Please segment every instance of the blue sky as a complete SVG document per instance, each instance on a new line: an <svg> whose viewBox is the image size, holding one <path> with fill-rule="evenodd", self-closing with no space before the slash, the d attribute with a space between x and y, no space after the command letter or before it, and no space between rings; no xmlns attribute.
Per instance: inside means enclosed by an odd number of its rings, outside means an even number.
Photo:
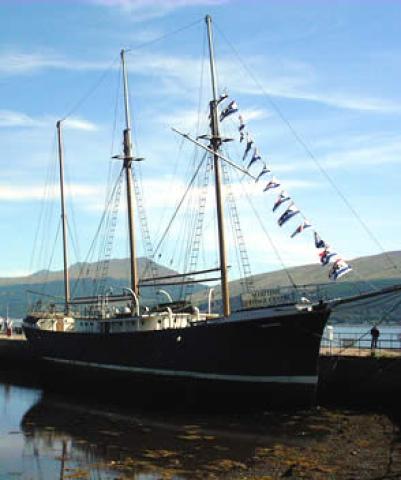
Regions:
<svg viewBox="0 0 401 480"><path fill-rule="evenodd" d="M401 1L351 1L115 0L68 1L0 1L0 277L18 275L49 266L48 258L53 246L58 219L57 188L52 185L43 201L44 184L55 182L55 121L67 116L64 133L70 223L81 255L71 254L73 262L84 259L101 215L109 170L115 178L120 165L109 158L120 151L122 118L121 101L116 109L119 74L118 56L121 48L132 48L128 56L136 154L147 158L139 168L152 238L156 244L189 174L189 165L196 160L193 145L184 145L170 129L172 125L192 134L205 133L207 117L200 118L201 130L197 131L198 111L206 113L210 90L204 59L205 13L214 18L219 91L226 90L238 103L256 143L273 172L323 238L346 259L382 252L378 245L366 231L289 128L287 121L385 250L400 250L401 163L401 44L400 39ZM294 219L281 229L270 209L278 192L261 194L263 186L243 181L243 188L235 176L239 210L254 273L280 268L280 264L244 197L244 190L255 195L254 204L268 233L280 250L286 266L318 261L309 231L293 239L288 238L299 222ZM177 269L188 217L183 218L162 247L160 261ZM199 267L215 266L213 208L208 203L205 235ZM120 217L113 255L121 257L126 254L125 219ZM43 248L34 247L39 215L45 207L46 233L39 232L38 242ZM236 117L229 118L223 124L226 134L236 134ZM232 148L231 158L240 162L242 145ZM61 264L58 246L51 267L58 268ZM115 111L117 128L113 136ZM192 25L173 35L175 30Z"/></svg>

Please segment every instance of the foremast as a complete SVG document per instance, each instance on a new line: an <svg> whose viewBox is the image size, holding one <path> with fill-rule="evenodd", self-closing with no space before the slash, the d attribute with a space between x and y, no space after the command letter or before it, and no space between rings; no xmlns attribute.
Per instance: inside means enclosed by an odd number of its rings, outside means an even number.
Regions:
<svg viewBox="0 0 401 480"><path fill-rule="evenodd" d="M60 195L61 207L61 220L62 226L63 248L63 266L65 307L65 314L69 313L71 299L70 290L70 284L68 266L68 250L67 219L65 205L64 182L64 155L62 137L61 120L56 123L57 132L59 167Z"/></svg>
<svg viewBox="0 0 401 480"><path fill-rule="evenodd" d="M221 176L221 168L220 159L218 154L222 141L219 130L218 105L216 82L212 25L212 19L208 14L205 19L207 27L211 78L212 92L213 97L210 104L211 149L214 151L213 160L215 179L215 188L219 246L222 297L224 316L230 316L230 299L228 281L227 257L225 235L223 198Z"/></svg>
<svg viewBox="0 0 401 480"><path fill-rule="evenodd" d="M123 143L124 155L123 157L126 181L127 207L129 236L130 258L130 284L132 292L137 296L139 294L138 281L138 270L136 256L135 224L134 209L133 183L132 180L132 161L135 160L133 155L131 131L131 121L129 103L128 78L125 57L125 52L124 48L121 52L121 57L124 91L124 102L126 127L123 133Z"/></svg>

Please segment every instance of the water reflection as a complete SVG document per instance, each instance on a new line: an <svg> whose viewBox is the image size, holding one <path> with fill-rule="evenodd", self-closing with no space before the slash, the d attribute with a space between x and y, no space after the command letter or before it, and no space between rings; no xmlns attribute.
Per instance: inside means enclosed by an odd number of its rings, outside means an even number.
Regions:
<svg viewBox="0 0 401 480"><path fill-rule="evenodd" d="M211 423L206 417L180 416L166 420L163 414L152 413L151 419L142 412L119 412L95 408L88 405L71 405L60 399L44 397L27 411L22 420L21 424L26 440L26 444L32 450L48 456L53 453L60 462L65 462L64 470L68 472L68 477L81 475L85 478L110 478L115 478L116 471L124 475L123 479L150 480L164 478L184 479L201 478L214 474L244 468L243 459L251 457L255 452L255 441L259 436L257 432L249 433L237 431L239 425L232 417L230 425L220 424L216 419ZM60 454L64 444L65 455Z"/></svg>
<svg viewBox="0 0 401 480"><path fill-rule="evenodd" d="M352 424L344 413L325 411L315 411L281 414L266 413L217 415L146 411L102 404L95 399L83 401L71 397L44 394L38 390L0 384L0 480L19 478L23 480L59 479L128 480L145 480L172 479L176 480L230 478L263 478L267 473L275 478L285 475L289 468L296 468L308 478L324 478L310 475L311 469L318 475L332 472L326 453L331 450L332 434L341 426L342 432L352 431ZM265 462L263 475L257 477L253 472L259 461Z"/></svg>

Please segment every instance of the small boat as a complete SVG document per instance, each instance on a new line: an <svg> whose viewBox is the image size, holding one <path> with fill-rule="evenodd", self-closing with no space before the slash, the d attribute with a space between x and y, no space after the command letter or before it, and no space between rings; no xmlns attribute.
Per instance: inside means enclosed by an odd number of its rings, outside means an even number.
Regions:
<svg viewBox="0 0 401 480"><path fill-rule="evenodd" d="M71 298L68 259L63 177L62 122L57 122L60 170L61 210L63 222L64 270L64 310L33 311L24 319L23 328L26 336L33 349L48 368L46 374L50 383L58 379L64 382L69 381L78 388L78 381L87 386L95 383L112 384L112 391L119 386L127 397L137 398L143 394L160 403L176 396L185 401L197 400L207 405L219 403L223 405L259 405L269 408L286 406L293 408L313 405L316 399L320 342L326 322L331 312L332 304L322 301L311 302L304 298L263 306L249 305L245 308L232 309L230 300L225 233L222 170L222 162L233 163L222 154L221 147L225 139L220 133L220 122L225 113L236 109L232 101L223 111L220 104L222 99L217 93L211 17L206 16L209 45L209 56L213 97L210 103L210 134L197 139L184 136L207 152L214 178L219 250L219 267L213 269L139 279L136 258L136 245L132 170L137 159L132 148L127 69L124 49L121 53L124 86L125 126L123 133L123 166L127 195L130 256L130 284L119 296L108 293L95 297ZM221 279L222 313L211 313L210 308L202 310L183 299L148 308L141 303L140 288L150 285L161 287L167 284L175 285L195 282L194 277L218 271ZM286 218L281 215L282 223L293 214L290 207ZM249 169L236 166L243 173L249 175ZM123 307L111 307L119 302L125 302ZM85 305L85 309L80 313L75 310Z"/></svg>

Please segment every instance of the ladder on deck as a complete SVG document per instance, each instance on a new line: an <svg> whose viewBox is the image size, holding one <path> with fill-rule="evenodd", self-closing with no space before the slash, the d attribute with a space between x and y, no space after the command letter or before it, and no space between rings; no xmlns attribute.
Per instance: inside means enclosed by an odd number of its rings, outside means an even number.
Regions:
<svg viewBox="0 0 401 480"><path fill-rule="evenodd" d="M189 241L189 246L188 250L189 254L189 259L186 263L187 267L186 271L191 272L196 271L198 262L201 244L203 227L207 200L207 192L210 180L210 174L212 167L212 163L210 159L207 159L206 166L203 178L202 187L199 197L199 205L195 222L195 227L192 235ZM184 298L192 295L194 287L194 284L188 284L185 289Z"/></svg>
<svg viewBox="0 0 401 480"><path fill-rule="evenodd" d="M96 295L100 295L104 294L105 284L109 269L110 261L113 249L114 238L117 225L119 207L120 203L122 188L122 174L120 176L114 195L112 210L108 216L106 223L104 240L102 248L102 260L99 259L96 269L95 275Z"/></svg>
<svg viewBox="0 0 401 480"><path fill-rule="evenodd" d="M158 276L158 269L156 263L152 260L154 253L146 212L144 205L142 189L137 175L132 171L133 184L135 193L136 203L141 230L143 243L147 259L148 259L148 264L144 266L142 276L147 272L149 266L150 267L152 279Z"/></svg>

